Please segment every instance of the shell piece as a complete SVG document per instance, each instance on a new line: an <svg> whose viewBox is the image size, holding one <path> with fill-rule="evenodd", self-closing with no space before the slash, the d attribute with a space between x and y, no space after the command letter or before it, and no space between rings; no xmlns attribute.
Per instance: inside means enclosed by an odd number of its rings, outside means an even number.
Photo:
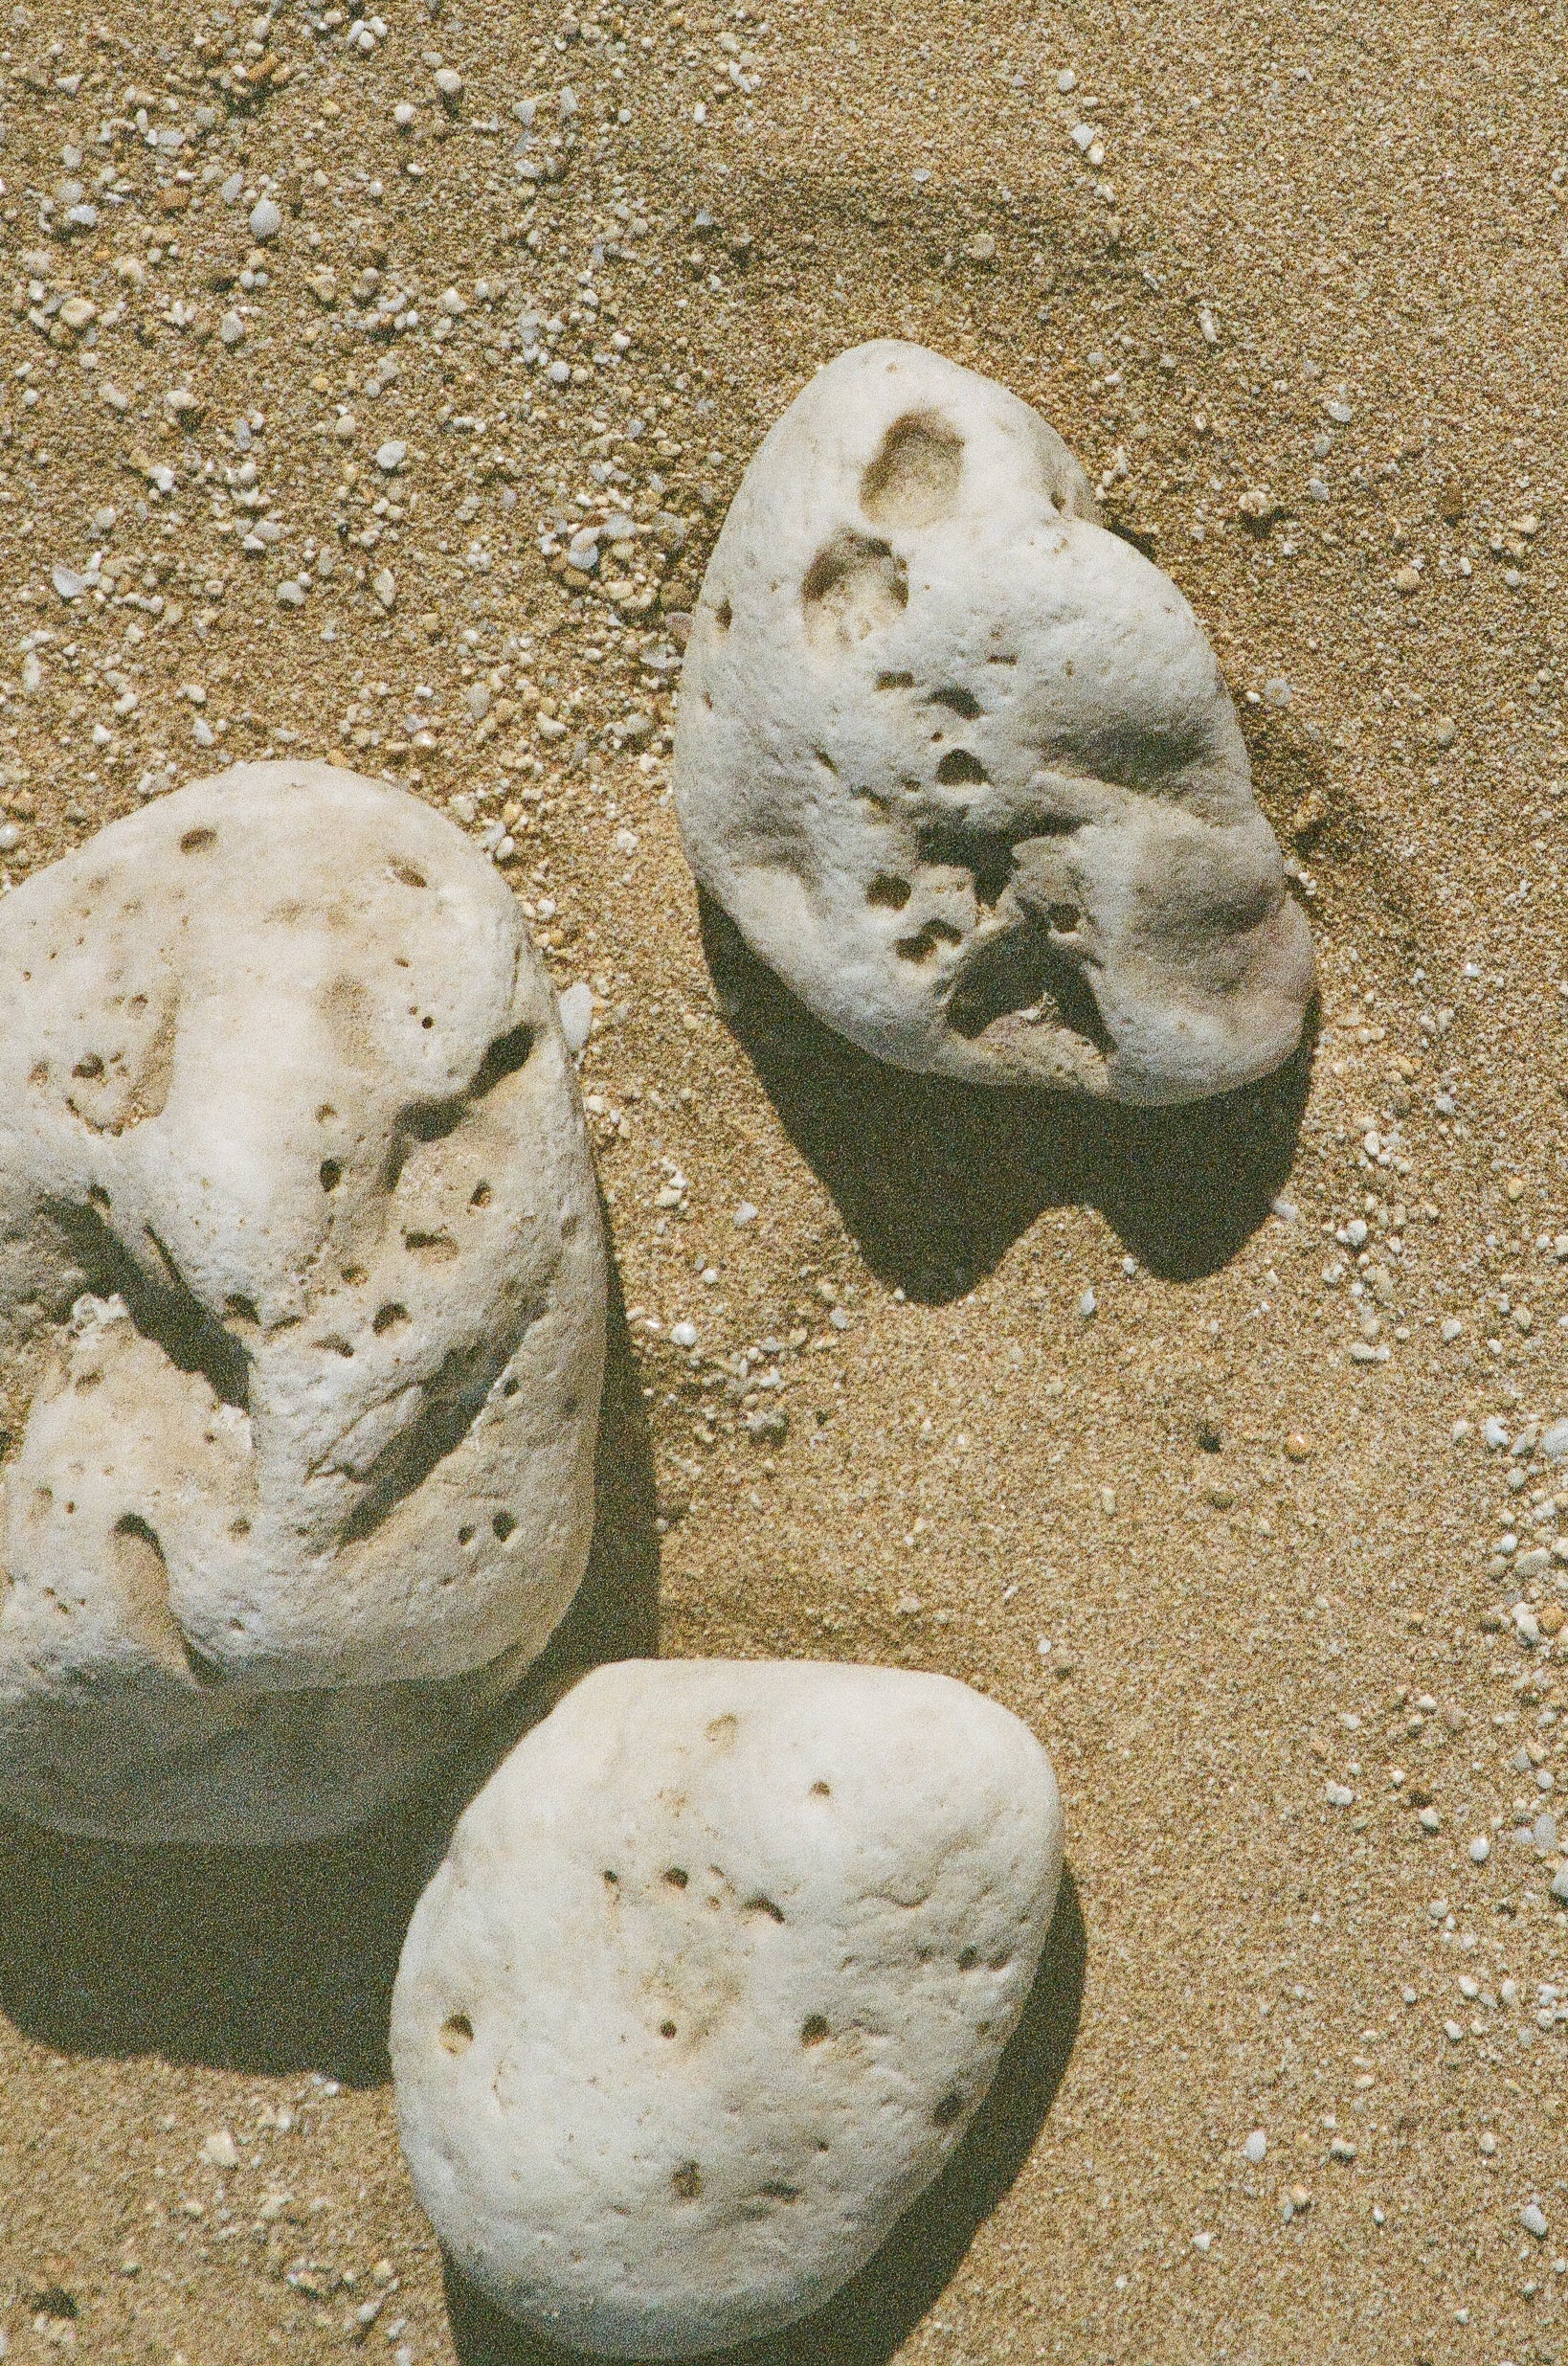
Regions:
<svg viewBox="0 0 1568 2366"><path fill-rule="evenodd" d="M1048 1759L1026 1728L1001 1707L946 1677L826 1663L628 1662L597 1669L517 1746L469 1809L412 1921L393 1994L392 2050L400 2131L417 2192L447 2249L500 2305L541 2333L602 2355L676 2358L748 2340L810 2312L867 2261L907 2204L935 2177L982 2099L1030 1989L1052 1917L1063 1852L1060 1805Z"/></svg>
<svg viewBox="0 0 1568 2366"><path fill-rule="evenodd" d="M1315 973L1306 919L1288 892L1279 847L1252 798L1246 750L1215 658L1186 600L1160 569L1097 523L1088 481L1063 442L1030 408L996 384L912 344L883 340L846 352L819 372L770 433L743 480L709 565L686 659L675 758L678 810L688 860L758 953L819 1017L876 1056L952 1077L1051 1085L1149 1105L1192 1100L1239 1087L1282 1065L1297 1045Z"/></svg>
<svg viewBox="0 0 1568 2366"><path fill-rule="evenodd" d="M591 1526L606 1282L594 1179L554 996L501 877L453 824L408 796L318 763L237 767L117 822L0 903L0 1804L73 1831L123 1837L246 1842L323 1833L362 1818L430 1764L545 1643L580 1582Z"/></svg>

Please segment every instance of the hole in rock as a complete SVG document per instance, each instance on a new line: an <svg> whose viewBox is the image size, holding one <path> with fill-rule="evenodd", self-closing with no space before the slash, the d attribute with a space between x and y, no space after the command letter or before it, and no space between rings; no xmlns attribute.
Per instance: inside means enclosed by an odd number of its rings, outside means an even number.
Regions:
<svg viewBox="0 0 1568 2366"><path fill-rule="evenodd" d="M799 2189L780 2180L770 2180L760 2185L757 2190L760 2197L789 2204L799 2197Z"/></svg>
<svg viewBox="0 0 1568 2366"><path fill-rule="evenodd" d="M890 424L879 451L862 477L861 497L863 509L877 524L897 529L931 526L949 513L954 502L962 472L964 440L939 412L925 410L906 414Z"/></svg>
<svg viewBox="0 0 1568 2366"><path fill-rule="evenodd" d="M747 1900L745 1910L750 1913L761 1913L781 1927L786 1919L783 1911L773 1900L764 1894L759 1893Z"/></svg>
<svg viewBox="0 0 1568 2366"><path fill-rule="evenodd" d="M907 671L885 671L876 676L875 688L880 691L913 687L914 675Z"/></svg>
<svg viewBox="0 0 1568 2366"><path fill-rule="evenodd" d="M912 961L922 961L930 958L939 943L956 944L962 940L962 931L952 924L941 919L931 919L923 924L917 932L895 941L895 951L901 958Z"/></svg>
<svg viewBox="0 0 1568 2366"><path fill-rule="evenodd" d="M819 1779L811 1786L812 1796L831 1797L831 1786L824 1780Z"/></svg>
<svg viewBox="0 0 1568 2366"><path fill-rule="evenodd" d="M678 2033L677 2025L673 2020L665 2019L660 2025L660 2035L666 2039L674 2039Z"/></svg>
<svg viewBox="0 0 1568 2366"><path fill-rule="evenodd" d="M380 1305L373 1319L372 1328L374 1335L383 1336L390 1330L410 1320L408 1310L401 1302L391 1301Z"/></svg>
<svg viewBox="0 0 1568 2366"><path fill-rule="evenodd" d="M235 1293L227 1296L225 1301L225 1312L233 1319L259 1326L260 1320L258 1308L255 1300L246 1295Z"/></svg>
<svg viewBox="0 0 1568 2366"><path fill-rule="evenodd" d="M933 2120L940 2128L951 2125L962 2115L964 2105L961 2095L955 2090L950 2090L937 2101L931 2113Z"/></svg>
<svg viewBox="0 0 1568 2366"><path fill-rule="evenodd" d="M471 2019L466 2014L458 2013L448 2017L442 2023L439 2033L439 2041L446 2051L455 2056L462 2055L472 2045L475 2033Z"/></svg>
<svg viewBox="0 0 1568 2366"><path fill-rule="evenodd" d="M679 1867L672 1867L665 1870L662 1878L667 1885L683 1890L688 1885L689 1876L685 1869Z"/></svg>
<svg viewBox="0 0 1568 2366"><path fill-rule="evenodd" d="M978 758L970 750L951 749L940 758L936 770L936 780L943 785L976 785L988 783L990 777Z"/></svg>
<svg viewBox="0 0 1568 2366"><path fill-rule="evenodd" d="M95 1053L85 1053L75 1065L72 1071L74 1077L85 1080L93 1080L102 1077L105 1072L105 1065L101 1057Z"/></svg>
<svg viewBox="0 0 1568 2366"><path fill-rule="evenodd" d="M830 2026L825 2017L819 2014L812 2014L803 2021L800 2031L800 2041L803 2046L814 2046L826 2040L830 2035Z"/></svg>
<svg viewBox="0 0 1568 2366"><path fill-rule="evenodd" d="M866 902L874 906L899 912L907 904L911 891L909 882L889 874L878 874L866 889Z"/></svg>
<svg viewBox="0 0 1568 2366"><path fill-rule="evenodd" d="M475 1187L470 1197L469 1206L475 1208L482 1208L490 1205L493 1196L491 1187L487 1182L481 1182Z"/></svg>
<svg viewBox="0 0 1568 2366"><path fill-rule="evenodd" d="M125 1627L136 1641L168 1673L201 1682L211 1681L218 1673L189 1640L171 1606L166 1558L157 1533L140 1514L125 1514L116 1523L109 1542Z"/></svg>
<svg viewBox="0 0 1568 2366"><path fill-rule="evenodd" d="M207 850L215 845L217 839L216 829L209 826L191 828L183 834L179 842L180 851L190 854Z"/></svg>
<svg viewBox="0 0 1568 2366"><path fill-rule="evenodd" d="M341 1162L333 1159L322 1160L319 1171L321 1186L325 1193L335 1191L341 1182L343 1170Z"/></svg>
<svg viewBox="0 0 1568 2366"><path fill-rule="evenodd" d="M503 1334L453 1349L424 1386L423 1400L413 1419L383 1450L370 1467L364 1496L344 1528L345 1542L358 1541L373 1532L406 1495L412 1493L466 1437L498 1379L545 1308L542 1299L530 1298L515 1305Z"/></svg>
<svg viewBox="0 0 1568 2366"><path fill-rule="evenodd" d="M907 568L886 543L843 529L825 545L809 569L801 590L808 633L818 640L834 636L852 644L897 620L908 604Z"/></svg>
<svg viewBox="0 0 1568 2366"><path fill-rule="evenodd" d="M516 1531L517 1523L515 1518L505 1511L498 1511L492 1517L490 1524L494 1535L499 1542L504 1544Z"/></svg>
<svg viewBox="0 0 1568 2366"><path fill-rule="evenodd" d="M434 1232L416 1229L407 1229L402 1237L406 1251L429 1262L439 1263L456 1259L459 1253L457 1244L445 1230Z"/></svg>
<svg viewBox="0 0 1568 2366"><path fill-rule="evenodd" d="M957 1968L963 1972L974 1968L979 1959L977 1949L971 1946L966 1946L960 1952L957 1958Z"/></svg>
<svg viewBox="0 0 1568 2366"><path fill-rule="evenodd" d="M703 2191L703 2180L699 2166L696 2162L686 2162L673 2173L671 2179L672 2188L678 2198L684 2200L694 2200L700 2197Z"/></svg>
<svg viewBox="0 0 1568 2366"><path fill-rule="evenodd" d="M393 858L391 867L393 877L402 884L413 889L425 889L429 884L424 874L411 863Z"/></svg>
<svg viewBox="0 0 1568 2366"><path fill-rule="evenodd" d="M957 980L948 1003L948 1021L959 1034L973 1040L998 1019L1024 1012L1066 1027L1109 1056L1116 1048L1082 970L1056 948L1043 931L1031 923L997 936L974 950Z"/></svg>
<svg viewBox="0 0 1568 2366"><path fill-rule="evenodd" d="M928 703L939 706L963 718L973 720L982 715L985 710L974 693L961 686L950 686L932 692Z"/></svg>
<svg viewBox="0 0 1568 2366"><path fill-rule="evenodd" d="M219 1400L248 1411L250 1360L243 1346L188 1288L168 1252L150 1231L146 1234L163 1268L163 1279L150 1275L131 1255L96 1208L55 1202L47 1210L68 1242L92 1295L103 1297L121 1295L137 1330L159 1344L179 1370L204 1376Z"/></svg>
<svg viewBox="0 0 1568 2366"><path fill-rule="evenodd" d="M465 1547L471 1544L476 1537L477 1531L473 1524L469 1523L460 1526L457 1536L459 1545Z"/></svg>
<svg viewBox="0 0 1568 2366"><path fill-rule="evenodd" d="M1082 914L1077 906L1064 902L1056 902L1047 907L1047 918L1050 928L1059 935L1074 935L1081 924Z"/></svg>
<svg viewBox="0 0 1568 2366"><path fill-rule="evenodd" d="M929 826L919 833L919 846L922 859L929 864L965 868L971 872L977 901L992 909L999 900L1013 872L1013 844L1002 834L967 828L962 822Z"/></svg>
<svg viewBox="0 0 1568 2366"><path fill-rule="evenodd" d="M733 620L733 613L731 601L728 596L723 596L714 609L715 621L721 630L727 632L730 629Z"/></svg>

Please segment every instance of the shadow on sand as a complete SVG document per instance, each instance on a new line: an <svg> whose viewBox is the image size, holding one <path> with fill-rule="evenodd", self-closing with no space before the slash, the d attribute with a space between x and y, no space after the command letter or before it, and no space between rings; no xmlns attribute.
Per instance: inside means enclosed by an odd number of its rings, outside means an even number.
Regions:
<svg viewBox="0 0 1568 2366"><path fill-rule="evenodd" d="M878 1278L927 1303L949 1300L973 1289L1045 1208L1072 1204L1094 1205L1147 1270L1163 1279L1191 1281L1221 1269L1266 1217L1291 1168L1310 1079L1312 1027L1288 1066L1256 1086L1182 1108L1143 1110L1040 1091L960 1084L894 1068L862 1051L822 1025L751 952L728 915L706 895L700 904L704 942L721 1011L754 1066L791 1140L834 1198L848 1230Z"/></svg>
<svg viewBox="0 0 1568 2366"><path fill-rule="evenodd" d="M277 2075L310 2067L357 2084L384 2080L390 1994L407 1924L455 1817L501 1756L578 1673L603 1659L652 1654L657 1648L658 1544L650 1440L617 1279L612 1267L608 1358L595 1476L595 1524L587 1573L571 1611L523 1685L447 1766L434 1791L327 1844L235 1850L125 1846L66 1837L18 1820L0 1821L0 2009L26 2034L61 2051L123 2056L153 2052L169 2059Z"/></svg>

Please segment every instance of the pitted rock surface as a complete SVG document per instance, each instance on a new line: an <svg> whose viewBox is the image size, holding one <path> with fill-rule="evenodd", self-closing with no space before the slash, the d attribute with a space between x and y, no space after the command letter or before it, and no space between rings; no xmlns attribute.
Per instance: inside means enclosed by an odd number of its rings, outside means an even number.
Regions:
<svg viewBox="0 0 1568 2366"><path fill-rule="evenodd" d="M407 795L317 763L245 766L148 804L0 902L0 1806L74 1831L136 1838L248 1842L305 1836L360 1820L425 1769L541 1649L575 1591L587 1555L603 1345L604 1264L594 1181L555 1000L506 886L458 828Z"/></svg>
<svg viewBox="0 0 1568 2366"><path fill-rule="evenodd" d="M1315 976L1310 937L1270 828L1254 802L1243 739L1216 660L1190 607L1167 575L1098 523L1087 479L1056 433L1006 390L917 346L885 340L847 351L818 373L773 428L747 471L710 561L686 656L676 752L678 815L691 866L754 949L818 1017L876 1056L959 1078L1039 1083L1145 1104L1180 1103L1239 1087L1277 1069L1297 1046Z"/></svg>
<svg viewBox="0 0 1568 2366"><path fill-rule="evenodd" d="M539 2332L600 2355L687 2356L766 2333L817 2309L871 2256L904 2208L937 2175L987 2090L1035 1976L1054 1908L1063 1848L1058 1793L1046 1754L1018 1719L959 1682L938 1676L829 1663L628 1662L595 1670L518 1746L468 1810L412 1922L393 1996L392 2049L400 2130L417 2192L449 2253L503 2307Z"/></svg>

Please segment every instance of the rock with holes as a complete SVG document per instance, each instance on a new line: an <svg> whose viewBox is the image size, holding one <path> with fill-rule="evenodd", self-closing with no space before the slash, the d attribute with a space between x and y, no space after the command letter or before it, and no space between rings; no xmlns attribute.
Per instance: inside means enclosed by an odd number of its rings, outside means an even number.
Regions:
<svg viewBox="0 0 1568 2366"><path fill-rule="evenodd" d="M468 1810L411 1924L393 1997L392 2049L401 2136L419 2197L451 2255L501 2306L540 2333L600 2355L687 2356L762 2334L814 2310L869 2258L902 2211L938 2174L987 2090L1036 1974L1054 1906L1063 1839L1057 1790L1045 1753L1017 1718L960 1683L939 1676L821 1663L628 1662L598 1668L522 1742Z"/></svg>
<svg viewBox="0 0 1568 2366"><path fill-rule="evenodd" d="M84 1834L245 1843L317 1835L362 1818L431 1765L542 1647L579 1584L590 1531L606 1283L594 1182L554 997L504 884L459 830L409 796L317 763L245 766L151 803L0 901L0 1807Z"/></svg>
<svg viewBox="0 0 1568 2366"><path fill-rule="evenodd" d="M996 384L913 345L885 340L846 352L818 373L769 435L743 481L711 559L687 650L676 755L678 813L692 867L750 944L818 1017L880 1058L958 1078L1038 1083L1151 1105L1203 1098L1263 1076L1289 1058L1314 984L1310 940L1271 832L1253 800L1245 745L1213 654L1186 600L1161 570L1098 523L1087 479L1061 440L1030 408Z"/></svg>

